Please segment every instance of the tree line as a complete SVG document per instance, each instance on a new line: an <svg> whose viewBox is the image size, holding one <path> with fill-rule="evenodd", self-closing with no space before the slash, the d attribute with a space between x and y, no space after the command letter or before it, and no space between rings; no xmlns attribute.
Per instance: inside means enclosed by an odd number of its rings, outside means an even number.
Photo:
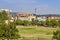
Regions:
<svg viewBox="0 0 60 40"><path fill-rule="evenodd" d="M53 20L55 19L48 21L49 20L45 21L41 21L37 20L30 21L26 20L22 20L18 19L17 21L16 19L16 24L19 25L27 25L25 26L29 25L27 26L32 25L42 26L51 27L60 27L60 20Z"/></svg>

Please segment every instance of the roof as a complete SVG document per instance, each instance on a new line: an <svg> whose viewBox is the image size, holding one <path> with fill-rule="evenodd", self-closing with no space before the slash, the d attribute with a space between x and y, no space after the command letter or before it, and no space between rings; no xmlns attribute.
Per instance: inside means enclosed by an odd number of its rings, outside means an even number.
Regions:
<svg viewBox="0 0 60 40"><path fill-rule="evenodd" d="M26 17L31 15L33 14L22 13L20 14L16 14L16 16Z"/></svg>

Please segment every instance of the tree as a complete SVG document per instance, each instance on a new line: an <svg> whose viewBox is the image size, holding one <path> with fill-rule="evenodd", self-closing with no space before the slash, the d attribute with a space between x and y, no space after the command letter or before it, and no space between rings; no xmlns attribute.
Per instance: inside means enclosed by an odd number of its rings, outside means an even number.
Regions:
<svg viewBox="0 0 60 40"><path fill-rule="evenodd" d="M31 22L27 20L24 20L23 22L23 26L24 24L26 26L31 24Z"/></svg>
<svg viewBox="0 0 60 40"><path fill-rule="evenodd" d="M39 20L33 20L32 23L32 25L39 25L40 21L39 23Z"/></svg>
<svg viewBox="0 0 60 40"><path fill-rule="evenodd" d="M47 26L51 26L49 27L53 26L51 27L57 27L59 24L57 20L51 20L46 22Z"/></svg>
<svg viewBox="0 0 60 40"><path fill-rule="evenodd" d="M58 25L58 21L56 20L51 20L52 24L53 27L57 27Z"/></svg>
<svg viewBox="0 0 60 40"><path fill-rule="evenodd" d="M17 28L16 27L15 23L14 22L10 22L7 26L5 23L1 23L0 26L0 38L6 38L7 40L10 39L14 39L20 37L18 33L19 32ZM3 24L3 25L2 26L2 24Z"/></svg>
<svg viewBox="0 0 60 40"><path fill-rule="evenodd" d="M1 13L0 11L0 20L7 20L8 18L8 13L7 15L6 11L2 11Z"/></svg>
<svg viewBox="0 0 60 40"><path fill-rule="evenodd" d="M0 38L4 39L5 38L8 40L12 38L14 39L20 37L20 35L18 33L18 28L17 30L15 22L9 22L8 25L5 23L5 20L8 20L8 16L6 12L4 11L2 12L0 12Z"/></svg>
<svg viewBox="0 0 60 40"><path fill-rule="evenodd" d="M58 25L60 28L60 20L58 20Z"/></svg>
<svg viewBox="0 0 60 40"><path fill-rule="evenodd" d="M53 32L53 39L55 39L60 40L60 30L56 30L58 31Z"/></svg>
<svg viewBox="0 0 60 40"><path fill-rule="evenodd" d="M18 32L19 32L17 28L16 29L16 25L15 22L10 22L8 26L8 30L9 34L8 32L9 38L18 38L19 36Z"/></svg>
<svg viewBox="0 0 60 40"><path fill-rule="evenodd" d="M46 25L46 21L40 21L42 26L45 26Z"/></svg>
<svg viewBox="0 0 60 40"><path fill-rule="evenodd" d="M50 21L46 21L47 26L50 26L48 27L52 26L52 22Z"/></svg>
<svg viewBox="0 0 60 40"><path fill-rule="evenodd" d="M22 25L23 23L23 21L18 19L17 21L16 19L16 24L18 25Z"/></svg>

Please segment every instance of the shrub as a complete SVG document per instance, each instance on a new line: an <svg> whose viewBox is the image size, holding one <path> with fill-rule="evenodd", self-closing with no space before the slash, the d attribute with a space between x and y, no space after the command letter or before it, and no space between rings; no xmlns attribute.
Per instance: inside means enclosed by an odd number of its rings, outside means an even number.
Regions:
<svg viewBox="0 0 60 40"><path fill-rule="evenodd" d="M56 30L58 31L53 32L53 39L55 39L60 40L60 30Z"/></svg>

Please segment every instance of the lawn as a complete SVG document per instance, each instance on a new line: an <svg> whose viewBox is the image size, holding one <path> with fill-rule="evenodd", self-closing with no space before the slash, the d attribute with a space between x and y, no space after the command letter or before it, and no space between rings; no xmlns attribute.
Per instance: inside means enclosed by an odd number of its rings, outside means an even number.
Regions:
<svg viewBox="0 0 60 40"><path fill-rule="evenodd" d="M57 29L58 28L53 28L41 27L34 27L36 26L30 27L31 26L27 27L23 26L25 27L23 27L19 26L17 27L19 31L20 36L21 34L22 39L27 40L51 40L53 35L53 31L56 31Z"/></svg>

